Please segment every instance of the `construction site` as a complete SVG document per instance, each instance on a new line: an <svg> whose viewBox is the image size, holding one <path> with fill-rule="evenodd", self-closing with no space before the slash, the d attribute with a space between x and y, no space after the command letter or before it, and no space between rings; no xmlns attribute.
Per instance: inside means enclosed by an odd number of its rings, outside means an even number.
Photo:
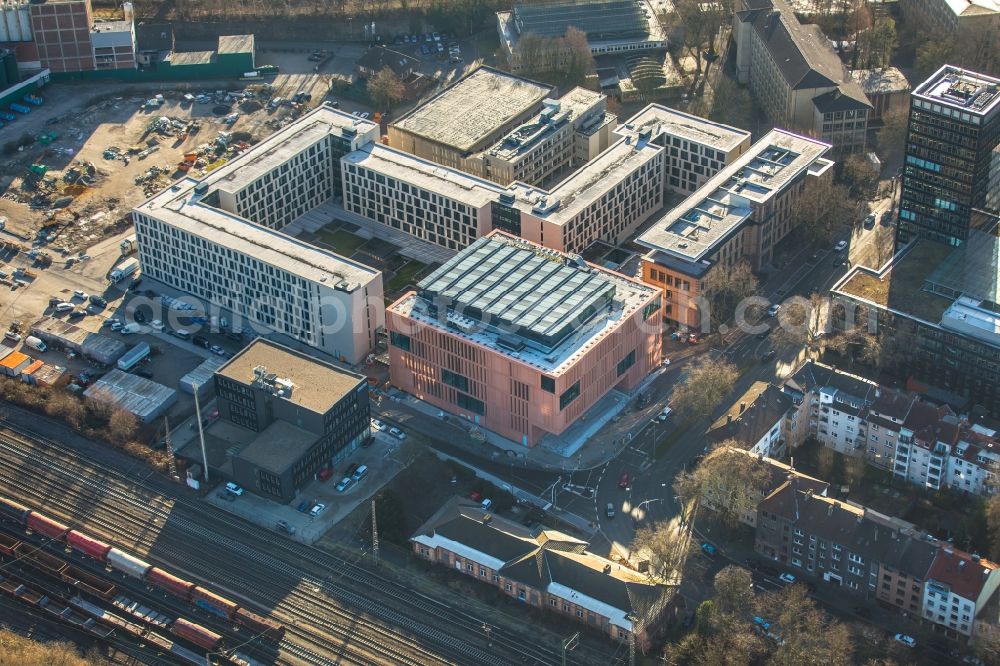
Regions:
<svg viewBox="0 0 1000 666"><path fill-rule="evenodd" d="M83 105L76 86L52 86L46 90L44 104L15 126L21 131L2 144L0 163L0 235L8 248L58 254L64 257L81 252L107 236L123 231L127 226L130 208L185 174L199 176L223 164L322 100L329 88L323 77L315 77L306 88L300 81L285 99L279 86L262 83L224 90L130 90L126 93L97 95Z"/></svg>

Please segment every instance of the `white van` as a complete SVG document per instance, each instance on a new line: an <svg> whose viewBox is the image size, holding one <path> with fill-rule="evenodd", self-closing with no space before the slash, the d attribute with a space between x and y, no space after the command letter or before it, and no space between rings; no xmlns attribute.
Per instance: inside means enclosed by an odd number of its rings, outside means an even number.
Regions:
<svg viewBox="0 0 1000 666"><path fill-rule="evenodd" d="M359 482L365 477L366 477L369 471L366 465L362 465L353 473L352 477L355 482Z"/></svg>
<svg viewBox="0 0 1000 666"><path fill-rule="evenodd" d="M65 302L61 302L55 305L55 310L58 312L67 312L73 310L75 306L71 303Z"/></svg>

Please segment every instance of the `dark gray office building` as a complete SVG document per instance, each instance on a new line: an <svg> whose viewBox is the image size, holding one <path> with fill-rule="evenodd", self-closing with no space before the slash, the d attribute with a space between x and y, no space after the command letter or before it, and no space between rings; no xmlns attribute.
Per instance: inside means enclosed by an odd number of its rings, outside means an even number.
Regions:
<svg viewBox="0 0 1000 666"><path fill-rule="evenodd" d="M219 416L246 431L246 444L231 457L234 481L253 492L289 503L302 487L310 482L322 467L336 464L370 435L370 414L366 378L259 337L214 374Z"/></svg>
<svg viewBox="0 0 1000 666"><path fill-rule="evenodd" d="M997 213L997 196L991 192L1000 177L1000 165L995 150L1000 142L1000 79L945 65L912 92L896 241L898 249L915 238L925 238L955 246L962 245L967 240L972 223L974 209Z"/></svg>

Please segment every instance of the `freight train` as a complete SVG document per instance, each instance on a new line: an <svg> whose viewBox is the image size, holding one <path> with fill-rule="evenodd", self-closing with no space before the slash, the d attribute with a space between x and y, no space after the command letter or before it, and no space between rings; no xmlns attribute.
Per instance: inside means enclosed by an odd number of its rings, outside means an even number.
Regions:
<svg viewBox="0 0 1000 666"><path fill-rule="evenodd" d="M124 551L86 535L8 498L0 497L0 518L7 518L38 534L45 536L104 564L111 569L130 577L142 580L148 585L193 604L224 619L231 620L254 634L276 642L284 636L285 627L244 608L233 602L150 564ZM34 558L36 565L52 571L65 581L101 598L108 599L113 595L114 586L45 553L28 547L20 542L10 543L10 538L0 533L0 552ZM179 619L171 629L172 633L210 650L217 646L221 637L203 628ZM178 622L185 622L182 628L174 630ZM205 633L192 632L191 627L199 629Z"/></svg>

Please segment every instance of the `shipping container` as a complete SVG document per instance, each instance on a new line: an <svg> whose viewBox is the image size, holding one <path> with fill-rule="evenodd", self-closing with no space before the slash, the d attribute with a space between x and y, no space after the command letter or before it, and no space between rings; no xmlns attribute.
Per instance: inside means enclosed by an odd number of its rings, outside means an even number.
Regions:
<svg viewBox="0 0 1000 666"><path fill-rule="evenodd" d="M19 539L10 535L0 532L0 553L10 556L14 555L14 551L17 546L22 543Z"/></svg>
<svg viewBox="0 0 1000 666"><path fill-rule="evenodd" d="M284 635L286 629L281 625L244 608L238 608L233 617L238 623L249 630L255 635L261 635L275 642L280 641Z"/></svg>
<svg viewBox="0 0 1000 666"><path fill-rule="evenodd" d="M222 640L221 636L199 625L193 623L183 618L179 618L171 625L170 632L174 635L187 640L208 650L212 650L216 648Z"/></svg>
<svg viewBox="0 0 1000 666"><path fill-rule="evenodd" d="M69 566L61 572L60 577L63 581L72 585L76 588L89 594L105 599L109 599L113 596L116 586L112 583L80 569L74 566Z"/></svg>
<svg viewBox="0 0 1000 666"><path fill-rule="evenodd" d="M145 578L148 583L153 586L185 600L188 600L192 589L194 588L194 584L183 580L156 567L152 567L147 573Z"/></svg>
<svg viewBox="0 0 1000 666"><path fill-rule="evenodd" d="M200 607L224 618L232 618L238 607L237 604L200 587L195 587L191 593L191 601Z"/></svg>
<svg viewBox="0 0 1000 666"><path fill-rule="evenodd" d="M67 526L60 523L47 517L33 511L28 514L25 524L27 528L42 535L58 540L62 540L65 535L69 530Z"/></svg>
<svg viewBox="0 0 1000 666"><path fill-rule="evenodd" d="M4 517L9 518L21 524L25 523L29 509L25 506L17 502L7 498L0 497L0 513Z"/></svg>
<svg viewBox="0 0 1000 666"><path fill-rule="evenodd" d="M107 563L114 569L126 575L136 578L144 578L151 568L151 565L134 556L112 547L107 554L106 559Z"/></svg>
<svg viewBox="0 0 1000 666"><path fill-rule="evenodd" d="M66 543L72 548L94 559L104 562L111 546L73 530L66 534Z"/></svg>
<svg viewBox="0 0 1000 666"><path fill-rule="evenodd" d="M63 571L68 565L65 561L41 550L34 544L23 543L15 548L15 555L31 566L44 571L57 575Z"/></svg>

